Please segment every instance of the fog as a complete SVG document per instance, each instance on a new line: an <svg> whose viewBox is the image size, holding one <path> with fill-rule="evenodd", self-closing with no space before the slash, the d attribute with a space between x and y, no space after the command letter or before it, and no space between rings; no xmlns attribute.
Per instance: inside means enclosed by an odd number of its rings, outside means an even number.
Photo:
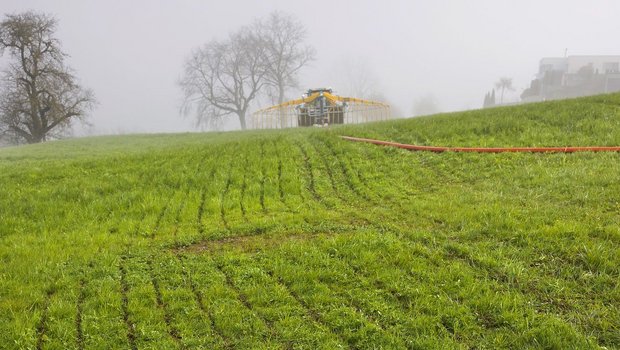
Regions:
<svg viewBox="0 0 620 350"><path fill-rule="evenodd" d="M3 14L34 10L54 14L59 21L57 35L69 57L68 62L83 85L94 90L98 103L89 120L90 126L81 128L76 134L94 134L191 131L196 130L193 118L180 116L181 91L177 84L186 58L193 49L215 38L224 38L232 31L276 10L295 15L309 31L306 43L316 48L317 59L301 71L299 91L289 91L287 98L297 97L310 87L333 87L336 93L347 94L359 93L361 83L369 94L382 94L393 106L396 113L406 117L414 114L413 102L431 95L440 111L450 111L481 108L484 96L500 77L512 77L515 91L506 93L504 101L517 102L522 90L528 87L542 57L572 55L608 55L620 53L620 23L617 16L620 12L620 2L613 0L503 1L499 0L323 1L188 1L105 1L3 0L0 9ZM351 80L362 77L363 83ZM232 121L227 128L238 125Z"/></svg>

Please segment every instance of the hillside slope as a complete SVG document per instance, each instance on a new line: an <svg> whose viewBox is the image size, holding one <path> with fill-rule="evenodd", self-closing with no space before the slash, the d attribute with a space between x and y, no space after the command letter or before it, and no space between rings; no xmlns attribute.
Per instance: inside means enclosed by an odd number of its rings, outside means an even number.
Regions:
<svg viewBox="0 0 620 350"><path fill-rule="evenodd" d="M541 146L620 145L620 94L327 129L302 129L278 131L100 137L0 149L0 343L12 348L62 349L275 348L558 348L620 348L620 153L538 154L500 154L418 153L343 141L337 135L368 137L415 144L450 146Z"/></svg>

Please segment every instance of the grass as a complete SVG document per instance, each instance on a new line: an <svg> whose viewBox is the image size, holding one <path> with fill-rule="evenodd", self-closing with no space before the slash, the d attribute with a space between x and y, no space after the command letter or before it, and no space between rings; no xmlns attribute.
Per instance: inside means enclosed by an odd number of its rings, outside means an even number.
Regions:
<svg viewBox="0 0 620 350"><path fill-rule="evenodd" d="M455 348L620 349L620 155L616 153L508 154L417 153L343 141L337 135L369 137L409 143L452 146L537 146L620 145L620 94L352 126L278 131L100 137L0 149L0 343L4 348L37 349L185 349L332 349L336 348L435 349Z"/></svg>

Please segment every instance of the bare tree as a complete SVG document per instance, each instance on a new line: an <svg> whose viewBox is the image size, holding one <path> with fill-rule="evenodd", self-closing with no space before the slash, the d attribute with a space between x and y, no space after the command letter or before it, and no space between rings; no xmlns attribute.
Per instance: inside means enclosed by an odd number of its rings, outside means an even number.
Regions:
<svg viewBox="0 0 620 350"><path fill-rule="evenodd" d="M77 119L83 120L95 103L92 91L81 87L76 82L76 78L63 62L67 56L61 49L59 40L54 37L57 22L54 17L34 12L26 12L21 14L9 15L0 23L0 53L7 51L11 59L7 68L3 71L0 89L0 136L13 141L24 141L30 143L37 143L52 137L60 137L70 128L73 121Z"/></svg>
<svg viewBox="0 0 620 350"><path fill-rule="evenodd" d="M356 57L345 57L332 65L331 75L337 84L337 91L343 94L359 98L371 98L372 96L380 94L381 89L381 85L375 72L364 58Z"/></svg>
<svg viewBox="0 0 620 350"><path fill-rule="evenodd" d="M303 25L292 15L274 11L265 19L259 19L253 24L252 29L258 39L259 37L264 46L265 62L267 70L267 74L265 75L266 83L272 97L277 97L277 104L284 102L287 88L298 86L297 75L301 69L310 62L315 59L315 49L308 45L304 45L304 41L306 37L306 31Z"/></svg>
<svg viewBox="0 0 620 350"><path fill-rule="evenodd" d="M512 78L505 77L501 77L495 84L495 87L499 90L501 90L500 101L500 103L503 103L503 99L505 90L514 91L513 85Z"/></svg>
<svg viewBox="0 0 620 350"><path fill-rule="evenodd" d="M420 116L429 115L433 114L440 113L440 109L437 100L433 94L430 93L419 97L415 99L413 106L413 116Z"/></svg>
<svg viewBox="0 0 620 350"><path fill-rule="evenodd" d="M266 68L264 62L264 47L261 42L247 27L230 35L227 41L219 41L215 40L194 51L185 64L184 74L179 83L184 93L183 113L187 114L194 112L198 125L205 123L216 126L222 123L223 119L233 114L237 116L242 129L246 129L246 114L251 104L265 83Z"/></svg>

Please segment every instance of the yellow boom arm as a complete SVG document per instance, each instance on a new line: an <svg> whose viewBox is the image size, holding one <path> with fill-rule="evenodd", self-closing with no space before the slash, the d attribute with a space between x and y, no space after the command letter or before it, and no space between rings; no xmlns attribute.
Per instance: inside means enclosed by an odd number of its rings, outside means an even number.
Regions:
<svg viewBox="0 0 620 350"><path fill-rule="evenodd" d="M323 96L325 96L327 100L335 104L338 102L354 102L363 104L368 105L374 105L378 106L389 107L389 105L380 102L372 101L349 97L343 97L337 96L327 92L322 92ZM310 95L306 97L299 99L288 101L281 104L276 105L265 108L258 111L255 113L261 113L286 107L290 106L299 105L303 103L309 103L313 101L322 94L318 92L315 92Z"/></svg>

